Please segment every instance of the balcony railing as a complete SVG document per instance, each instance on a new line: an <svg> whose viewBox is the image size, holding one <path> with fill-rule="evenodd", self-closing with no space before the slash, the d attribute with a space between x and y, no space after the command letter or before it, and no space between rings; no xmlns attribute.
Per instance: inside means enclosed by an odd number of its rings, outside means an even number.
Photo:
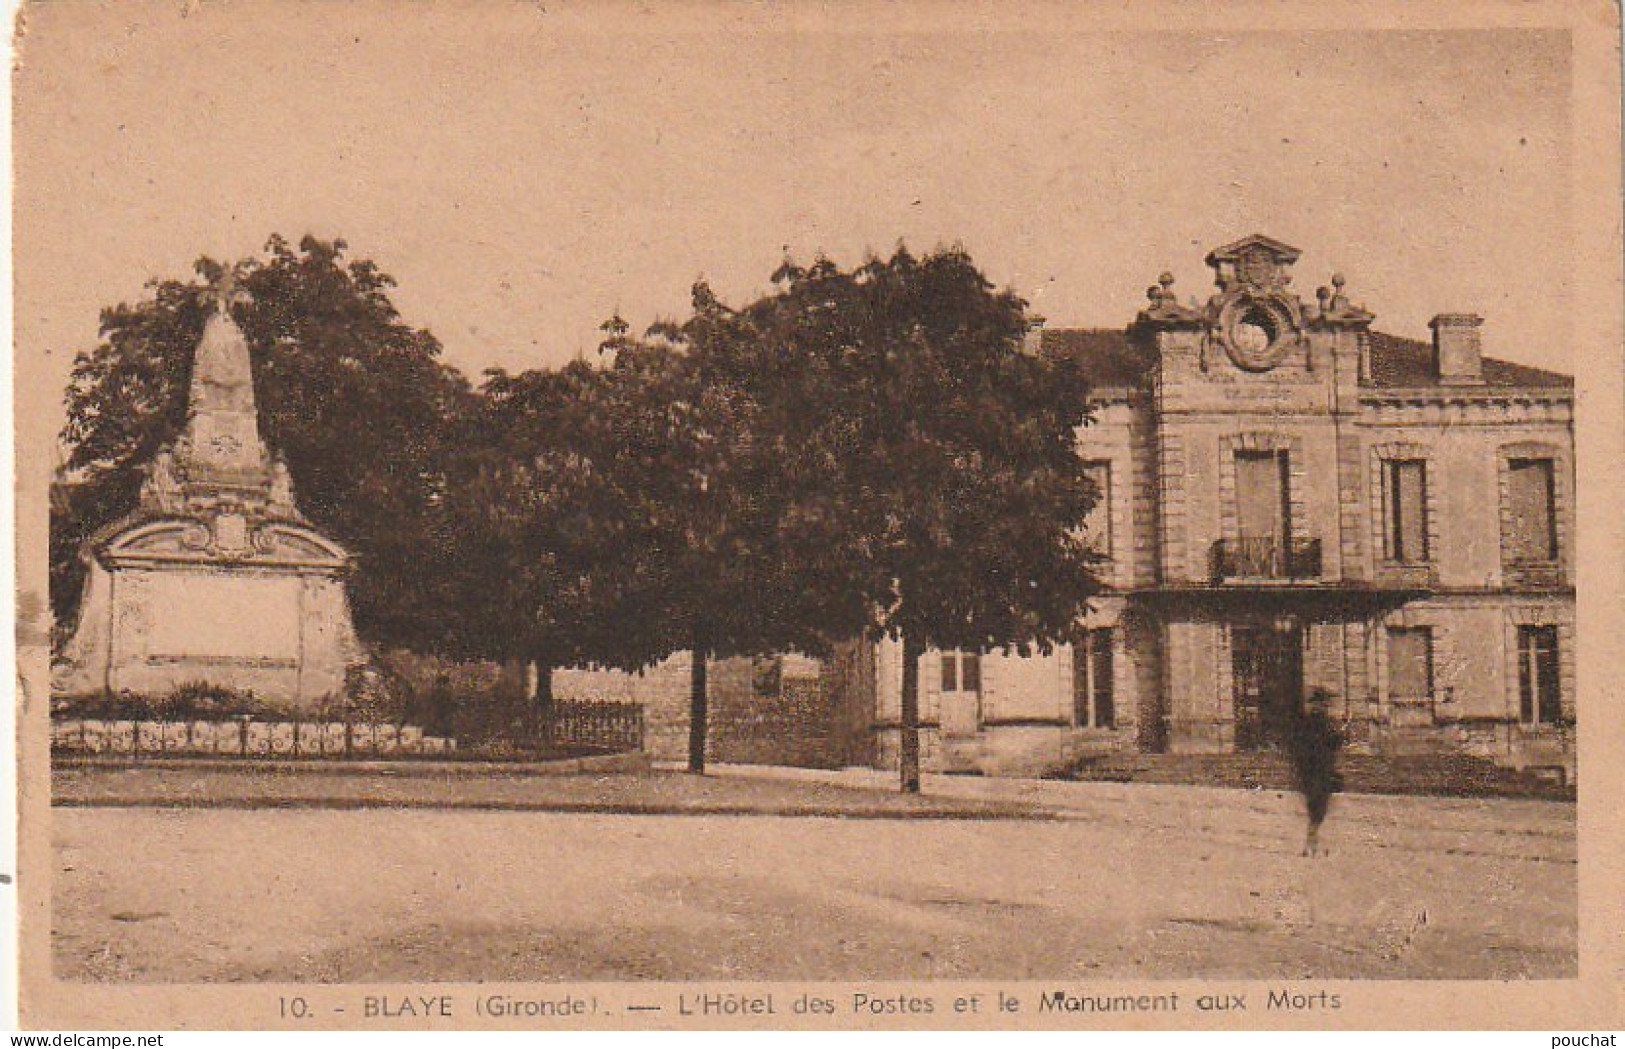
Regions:
<svg viewBox="0 0 1625 1049"><path fill-rule="evenodd" d="M1322 571L1321 541L1316 538L1243 537L1219 540L1212 546L1211 557L1212 574L1215 581L1246 579L1289 581L1317 579Z"/></svg>

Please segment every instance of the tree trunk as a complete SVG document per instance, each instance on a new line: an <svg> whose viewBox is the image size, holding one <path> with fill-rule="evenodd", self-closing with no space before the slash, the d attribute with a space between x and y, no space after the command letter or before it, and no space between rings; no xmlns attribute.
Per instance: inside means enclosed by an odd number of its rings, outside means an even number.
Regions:
<svg viewBox="0 0 1625 1049"><path fill-rule="evenodd" d="M528 698L527 678L528 661L518 656L502 660L498 688L498 707L502 721L508 725L508 735L521 737L509 742L534 744L536 740L536 723Z"/></svg>
<svg viewBox="0 0 1625 1049"><path fill-rule="evenodd" d="M707 730L707 654L703 644L696 642L691 655L691 694L688 771L694 774L704 774Z"/></svg>
<svg viewBox="0 0 1625 1049"><path fill-rule="evenodd" d="M553 663L549 658L540 656L533 659L532 664L535 675L535 691L530 704L530 708L537 723L540 742L552 743L551 723L553 710L553 699L551 675L553 670Z"/></svg>
<svg viewBox="0 0 1625 1049"><path fill-rule="evenodd" d="M900 723L899 768L902 793L920 793L919 690L919 661L922 655L919 643L905 634L902 645L903 666Z"/></svg>

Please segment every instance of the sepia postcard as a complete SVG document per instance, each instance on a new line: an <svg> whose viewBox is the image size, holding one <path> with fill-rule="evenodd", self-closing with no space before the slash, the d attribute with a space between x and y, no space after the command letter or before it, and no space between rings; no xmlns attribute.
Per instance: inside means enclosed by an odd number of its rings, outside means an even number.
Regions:
<svg viewBox="0 0 1625 1049"><path fill-rule="evenodd" d="M896 3L36 0L14 24L14 309L21 1023L35 1029L1616 1029L1625 1024L1625 781L1619 674L1625 613L1625 407L1618 5L1599 2Z"/></svg>

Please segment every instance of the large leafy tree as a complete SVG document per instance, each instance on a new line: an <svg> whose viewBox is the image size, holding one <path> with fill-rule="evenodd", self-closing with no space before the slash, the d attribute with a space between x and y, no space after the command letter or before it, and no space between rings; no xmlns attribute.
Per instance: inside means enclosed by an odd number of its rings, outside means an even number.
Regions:
<svg viewBox="0 0 1625 1049"><path fill-rule="evenodd" d="M1088 597L1098 589L1081 524L1095 497L1076 449L1076 428L1086 421L1087 381L1074 363L1024 354L1025 304L1013 293L996 291L962 250L939 251L921 261L903 250L846 272L824 258L807 270L788 263L775 274L776 291L735 312L697 284L689 320L652 329L656 344L619 339L621 349L661 363L640 410L626 411L623 434L656 451L640 465L653 470L625 486L645 500L641 515L661 522L666 534L643 548L653 556L655 589L641 592L637 611L664 632L664 647L692 651L690 769L704 769L706 657L823 649L830 639L866 634L900 640L904 651L901 776L904 790L919 790L917 661L926 648L1045 650L1070 638Z"/></svg>
<svg viewBox="0 0 1625 1049"><path fill-rule="evenodd" d="M554 667L584 663L638 670L683 649L692 653L690 768L704 771L708 658L789 648L803 641L805 617L790 619L783 595L803 593L776 541L783 500L772 457L761 454L759 404L751 384L764 370L745 356L758 348L747 327L699 285L692 319L658 326L647 339L633 338L619 317L605 323L604 366L575 363L558 370L487 374L481 408L460 431L445 503L447 556L461 567L447 575L446 604L466 613L448 626L448 647L468 655L532 662L543 685Z"/></svg>
<svg viewBox="0 0 1625 1049"><path fill-rule="evenodd" d="M801 421L788 412L796 398L795 370L783 368L782 349L757 322L763 310L731 310L702 281L693 288L691 315L683 322L656 324L646 340L631 339L617 327L605 347L615 354L615 372L632 380L615 412L618 455L612 472L635 518L649 527L643 541L621 552L640 565L631 615L638 626L633 636L663 654L686 649L691 658L689 769L704 771L707 722L707 666L709 659L827 649L830 639L862 628L862 600L837 574L825 574L814 507L823 494L807 483L816 478L788 469L796 460L786 452Z"/></svg>
<svg viewBox="0 0 1625 1049"><path fill-rule="evenodd" d="M627 356L608 370L577 361L561 369L487 373L478 409L465 418L451 455L436 541L452 570L440 574L443 606L460 610L444 620L440 648L453 654L535 667L541 707L549 704L552 669L587 662L633 670L651 664L669 650L658 618L646 613L648 597L662 588L652 579L664 571L661 516L645 511L658 496L648 489L667 451L649 422L668 410L661 389L659 362Z"/></svg>
<svg viewBox="0 0 1625 1049"><path fill-rule="evenodd" d="M902 641L901 781L904 791L919 790L918 663L925 648L1045 650L1069 639L1090 595L1096 592L1095 557L1081 535L1080 525L1096 497L1077 450L1076 428L1087 421L1087 377L1075 363L1021 352L1029 324L1021 298L993 288L963 250L942 250L918 260L901 247L890 259L872 259L848 273L823 260L807 270L787 263L778 273L779 295L758 306L797 375L782 384L798 393L786 416L802 420L787 469L807 475L826 566L842 574L842 589L862 596L870 634Z"/></svg>
<svg viewBox="0 0 1625 1049"><path fill-rule="evenodd" d="M358 629L372 641L411 645L438 634L444 610L435 606L440 570L451 566L424 553L444 548L429 541L444 488L444 460L455 419L469 407L472 395L464 378L440 360L440 345L430 333L404 324L388 297L394 281L369 260L346 258L346 244L307 237L296 247L274 236L262 256L237 266L237 285L249 294L233 311L250 344L262 436L288 463L302 512L357 554L360 569L350 588ZM103 310L100 344L77 357L67 395L67 420L62 435L70 485L60 486L52 517L52 600L60 622L72 616L79 594L78 550L89 534L135 509L143 465L185 428L191 361L223 266L205 257L194 279L155 282L148 299Z"/></svg>

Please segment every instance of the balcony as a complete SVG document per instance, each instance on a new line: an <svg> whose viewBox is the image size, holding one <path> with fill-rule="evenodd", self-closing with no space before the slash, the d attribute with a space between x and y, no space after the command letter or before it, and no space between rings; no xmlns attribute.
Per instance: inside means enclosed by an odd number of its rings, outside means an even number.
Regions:
<svg viewBox="0 0 1625 1049"><path fill-rule="evenodd" d="M1317 538L1243 537L1217 540L1211 549L1211 573L1214 581L1289 582L1318 580L1322 570L1321 541Z"/></svg>
<svg viewBox="0 0 1625 1049"><path fill-rule="evenodd" d="M1557 559L1505 558L1503 564L1503 575L1506 587L1517 589L1550 589L1564 586L1566 579L1562 564Z"/></svg>
<svg viewBox="0 0 1625 1049"><path fill-rule="evenodd" d="M1432 589L1438 587L1438 574L1436 565L1431 562L1404 562L1385 559L1375 565L1373 581L1377 586L1400 589Z"/></svg>

